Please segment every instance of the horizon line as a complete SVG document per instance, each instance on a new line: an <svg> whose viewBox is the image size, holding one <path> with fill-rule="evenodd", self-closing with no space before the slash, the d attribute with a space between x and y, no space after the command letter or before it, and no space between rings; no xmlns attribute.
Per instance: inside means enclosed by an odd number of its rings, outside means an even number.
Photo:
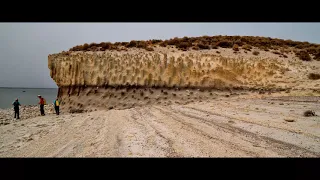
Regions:
<svg viewBox="0 0 320 180"><path fill-rule="evenodd" d="M58 87L54 88L50 87L0 87L0 88L13 89L58 89Z"/></svg>

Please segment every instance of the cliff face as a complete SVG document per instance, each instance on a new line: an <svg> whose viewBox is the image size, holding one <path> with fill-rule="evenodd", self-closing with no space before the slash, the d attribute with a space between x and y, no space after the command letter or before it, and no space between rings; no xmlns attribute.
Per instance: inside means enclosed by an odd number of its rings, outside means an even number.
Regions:
<svg viewBox="0 0 320 180"><path fill-rule="evenodd" d="M114 108L114 104L122 104L126 106L132 102L130 106L141 104L146 104L158 101L169 93L168 88L185 88L210 89L206 94L197 94L196 100L201 96L205 98L212 95L211 90L218 89L244 89L248 88L253 89L267 89L271 90L280 88L285 89L309 89L317 91L320 87L319 80L312 80L308 79L308 74L320 72L320 61L301 61L293 52L289 52L284 56L268 51L260 51L258 55L252 52L260 50L253 48L251 52L244 49L236 51L232 49L224 48L197 51L193 50L185 51L179 50L173 47L156 47L153 52L142 49L132 48L122 51L110 50L93 52L87 51L65 52L48 56L48 66L50 70L50 75L59 87L59 96L67 103L71 106L76 106L83 109L85 106ZM181 94L178 98L179 93L172 93L170 98L182 101L189 100L192 95ZM155 88L162 88L161 92L155 92ZM134 88L138 89L130 92L130 88ZM167 94L162 93L167 88ZM86 99L83 97L91 97Z"/></svg>
<svg viewBox="0 0 320 180"><path fill-rule="evenodd" d="M149 52L142 50L132 50L124 52L75 52L68 54L57 54L49 56L49 64L50 74L59 87L76 86L108 86L134 85L146 87L226 87L270 87L276 87L274 77L284 75L284 73L290 70L290 65L284 61L284 58L268 57L249 55L246 57L239 55L224 56L213 51L166 52Z"/></svg>

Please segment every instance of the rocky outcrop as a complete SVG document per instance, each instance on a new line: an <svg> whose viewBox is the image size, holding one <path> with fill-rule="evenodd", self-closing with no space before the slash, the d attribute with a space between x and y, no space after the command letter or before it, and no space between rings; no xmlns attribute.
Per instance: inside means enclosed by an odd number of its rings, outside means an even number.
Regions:
<svg viewBox="0 0 320 180"><path fill-rule="evenodd" d="M242 57L224 57L215 53L205 52L196 53L192 52L178 52L172 53L148 52L136 51L126 52L76 52L68 54L57 54L49 56L49 63L50 75L59 87L80 86L124 86L163 87L235 87L264 86L273 84L267 80L277 75L281 75L287 70L286 66L276 59L264 59L260 57L253 57L246 59Z"/></svg>
<svg viewBox="0 0 320 180"><path fill-rule="evenodd" d="M94 51L72 51L49 55L48 58L48 64L50 71L50 75L59 87L59 97L69 97L74 95L81 96L81 93L86 95L91 94L97 94L102 88L106 89L111 88L126 88L130 87L139 88L178 88L183 89L187 88L208 89L266 89L289 88L301 88L308 84L310 88L317 87L317 82L307 79L307 74L312 71L315 72L319 69L319 61L307 62L302 61L295 57L295 55L288 50L287 55L281 57L275 53L264 51L260 51L260 53L251 53L260 49L253 48L251 52L241 48L236 50L226 48L203 50L198 51L192 50L185 51L179 50L174 47L162 47L158 46L152 51L148 51L144 49L134 48L126 49L122 51L118 50ZM111 92L107 91L101 96L105 97ZM82 103L73 102L80 107Z"/></svg>

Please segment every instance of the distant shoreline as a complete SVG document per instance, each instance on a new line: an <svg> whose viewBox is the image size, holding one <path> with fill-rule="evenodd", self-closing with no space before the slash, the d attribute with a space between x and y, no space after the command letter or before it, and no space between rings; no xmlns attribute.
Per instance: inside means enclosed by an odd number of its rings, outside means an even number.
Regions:
<svg viewBox="0 0 320 180"><path fill-rule="evenodd" d="M37 88L23 87L0 87L0 88L5 89L59 89L57 88Z"/></svg>

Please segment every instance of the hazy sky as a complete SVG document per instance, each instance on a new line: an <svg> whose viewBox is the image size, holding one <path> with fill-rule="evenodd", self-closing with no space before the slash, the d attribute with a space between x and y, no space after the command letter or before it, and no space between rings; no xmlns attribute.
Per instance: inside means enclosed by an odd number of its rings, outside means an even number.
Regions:
<svg viewBox="0 0 320 180"><path fill-rule="evenodd" d="M262 36L272 37L284 39L290 39L300 41L307 41L320 44L320 23L0 23L0 87L57 87L49 75L48 62L47 58L49 54L58 53L80 44L96 42L108 42L155 39L168 39L173 37L213 35L239 35Z"/></svg>

